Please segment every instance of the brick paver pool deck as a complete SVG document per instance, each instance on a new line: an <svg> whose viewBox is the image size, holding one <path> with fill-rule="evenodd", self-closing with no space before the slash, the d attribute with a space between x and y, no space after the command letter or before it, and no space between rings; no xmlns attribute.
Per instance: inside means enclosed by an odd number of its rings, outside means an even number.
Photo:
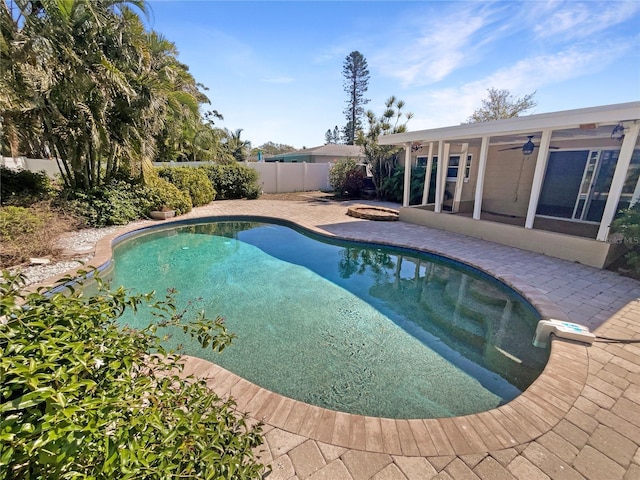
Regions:
<svg viewBox="0 0 640 480"><path fill-rule="evenodd" d="M515 479L522 480L550 479L640 480L640 344L596 342L591 346L555 338L552 343L550 360L542 375L520 397L490 412L454 418L415 420L382 419L335 412L295 401L268 391L206 361L190 358L185 371L207 378L211 388L222 397L230 395L236 399L239 409L264 422L265 443L259 450L260 459L272 467L268 480L304 479L319 480ZM350 239L400 245L438 253L472 265L491 274L521 292L545 317L569 320L590 327L597 335L627 339L640 339L640 282L606 271L468 237L401 222L375 222L346 216L348 203L261 200L249 201L217 201L178 219L238 215L270 217L289 221L311 230ZM92 264L97 266L111 257L111 240L125 230L99 241Z"/></svg>

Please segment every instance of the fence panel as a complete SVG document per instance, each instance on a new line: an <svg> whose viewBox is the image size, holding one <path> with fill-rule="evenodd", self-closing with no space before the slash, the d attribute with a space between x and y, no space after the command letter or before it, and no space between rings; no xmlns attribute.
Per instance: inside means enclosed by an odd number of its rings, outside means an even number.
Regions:
<svg viewBox="0 0 640 480"><path fill-rule="evenodd" d="M258 184L261 184L263 193L287 193L301 191L328 191L332 190L329 180L329 172L334 164L330 163L293 163L271 162L241 162L245 166L255 169L259 174ZM43 171L51 178L60 173L57 163L54 159L32 159L24 157L0 157L0 164L12 169L24 169L36 172ZM154 162L154 166L163 167L189 166L194 167L209 164L209 162Z"/></svg>
<svg viewBox="0 0 640 480"><path fill-rule="evenodd" d="M23 157L10 157L0 156L0 164L12 170L28 170L34 172L39 172L44 171L48 177L53 178L60 173L58 165L55 159L34 159Z"/></svg>
<svg viewBox="0 0 640 480"><path fill-rule="evenodd" d="M241 164L255 170L259 173L258 184L261 184L263 193L287 193L299 191L328 191L332 190L329 180L329 172L333 164L329 163L294 163L272 162L241 162ZM162 167L188 166L194 167L207 164L210 162L154 162L154 166Z"/></svg>

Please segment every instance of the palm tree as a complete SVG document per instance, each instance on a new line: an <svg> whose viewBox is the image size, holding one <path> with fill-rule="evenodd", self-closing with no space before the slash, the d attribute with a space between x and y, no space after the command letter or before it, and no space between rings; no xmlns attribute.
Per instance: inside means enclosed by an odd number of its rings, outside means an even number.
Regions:
<svg viewBox="0 0 640 480"><path fill-rule="evenodd" d="M186 67L178 61L175 45L154 32L147 32L138 16L130 7L146 12L143 0L13 0L10 8L4 0L0 9L0 58L8 73L0 78L0 114L3 119L5 135L14 151L22 144L38 145L36 139L42 138L47 147L58 160L64 181L69 187L90 189L108 180L123 168L137 175L149 166L158 148L162 132L182 150L181 141L200 128L199 104L209 102Z"/></svg>
<svg viewBox="0 0 640 480"><path fill-rule="evenodd" d="M225 142L227 151L230 154L239 162L246 161L248 154L251 148L251 143L252 142L240 139L243 129L236 129L235 132L225 129L226 134L226 138Z"/></svg>

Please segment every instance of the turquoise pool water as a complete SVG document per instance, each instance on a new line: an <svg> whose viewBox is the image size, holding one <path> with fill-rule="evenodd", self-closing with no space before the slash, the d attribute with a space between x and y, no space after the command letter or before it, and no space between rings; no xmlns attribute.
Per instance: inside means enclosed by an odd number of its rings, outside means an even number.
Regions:
<svg viewBox="0 0 640 480"><path fill-rule="evenodd" d="M282 225L243 221L228 221L184 226L134 237L115 247L112 275L113 283L144 292L154 290L161 293L171 286L179 291L178 301L183 306L195 298L194 310L205 309L210 317L223 316L229 330L239 337L221 355L204 351L175 331L170 342L186 344L186 353L208 359L267 389L312 404L349 413L394 418L431 418L463 415L491 409L516 397L540 374L549 354L530 345L539 316L516 292L468 267L414 251L323 239ZM144 326L150 319L143 313L122 319L132 326Z"/></svg>

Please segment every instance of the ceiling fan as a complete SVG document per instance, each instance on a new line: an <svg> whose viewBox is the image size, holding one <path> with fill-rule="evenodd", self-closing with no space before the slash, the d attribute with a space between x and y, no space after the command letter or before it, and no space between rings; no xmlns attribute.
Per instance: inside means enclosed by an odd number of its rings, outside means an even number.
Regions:
<svg viewBox="0 0 640 480"><path fill-rule="evenodd" d="M530 155L533 151L538 146L533 143L532 139L534 135L527 136L528 140L524 145L520 146L512 147L499 150L499 151L516 150L521 149L524 155ZM558 149L561 147L549 146L549 149Z"/></svg>

